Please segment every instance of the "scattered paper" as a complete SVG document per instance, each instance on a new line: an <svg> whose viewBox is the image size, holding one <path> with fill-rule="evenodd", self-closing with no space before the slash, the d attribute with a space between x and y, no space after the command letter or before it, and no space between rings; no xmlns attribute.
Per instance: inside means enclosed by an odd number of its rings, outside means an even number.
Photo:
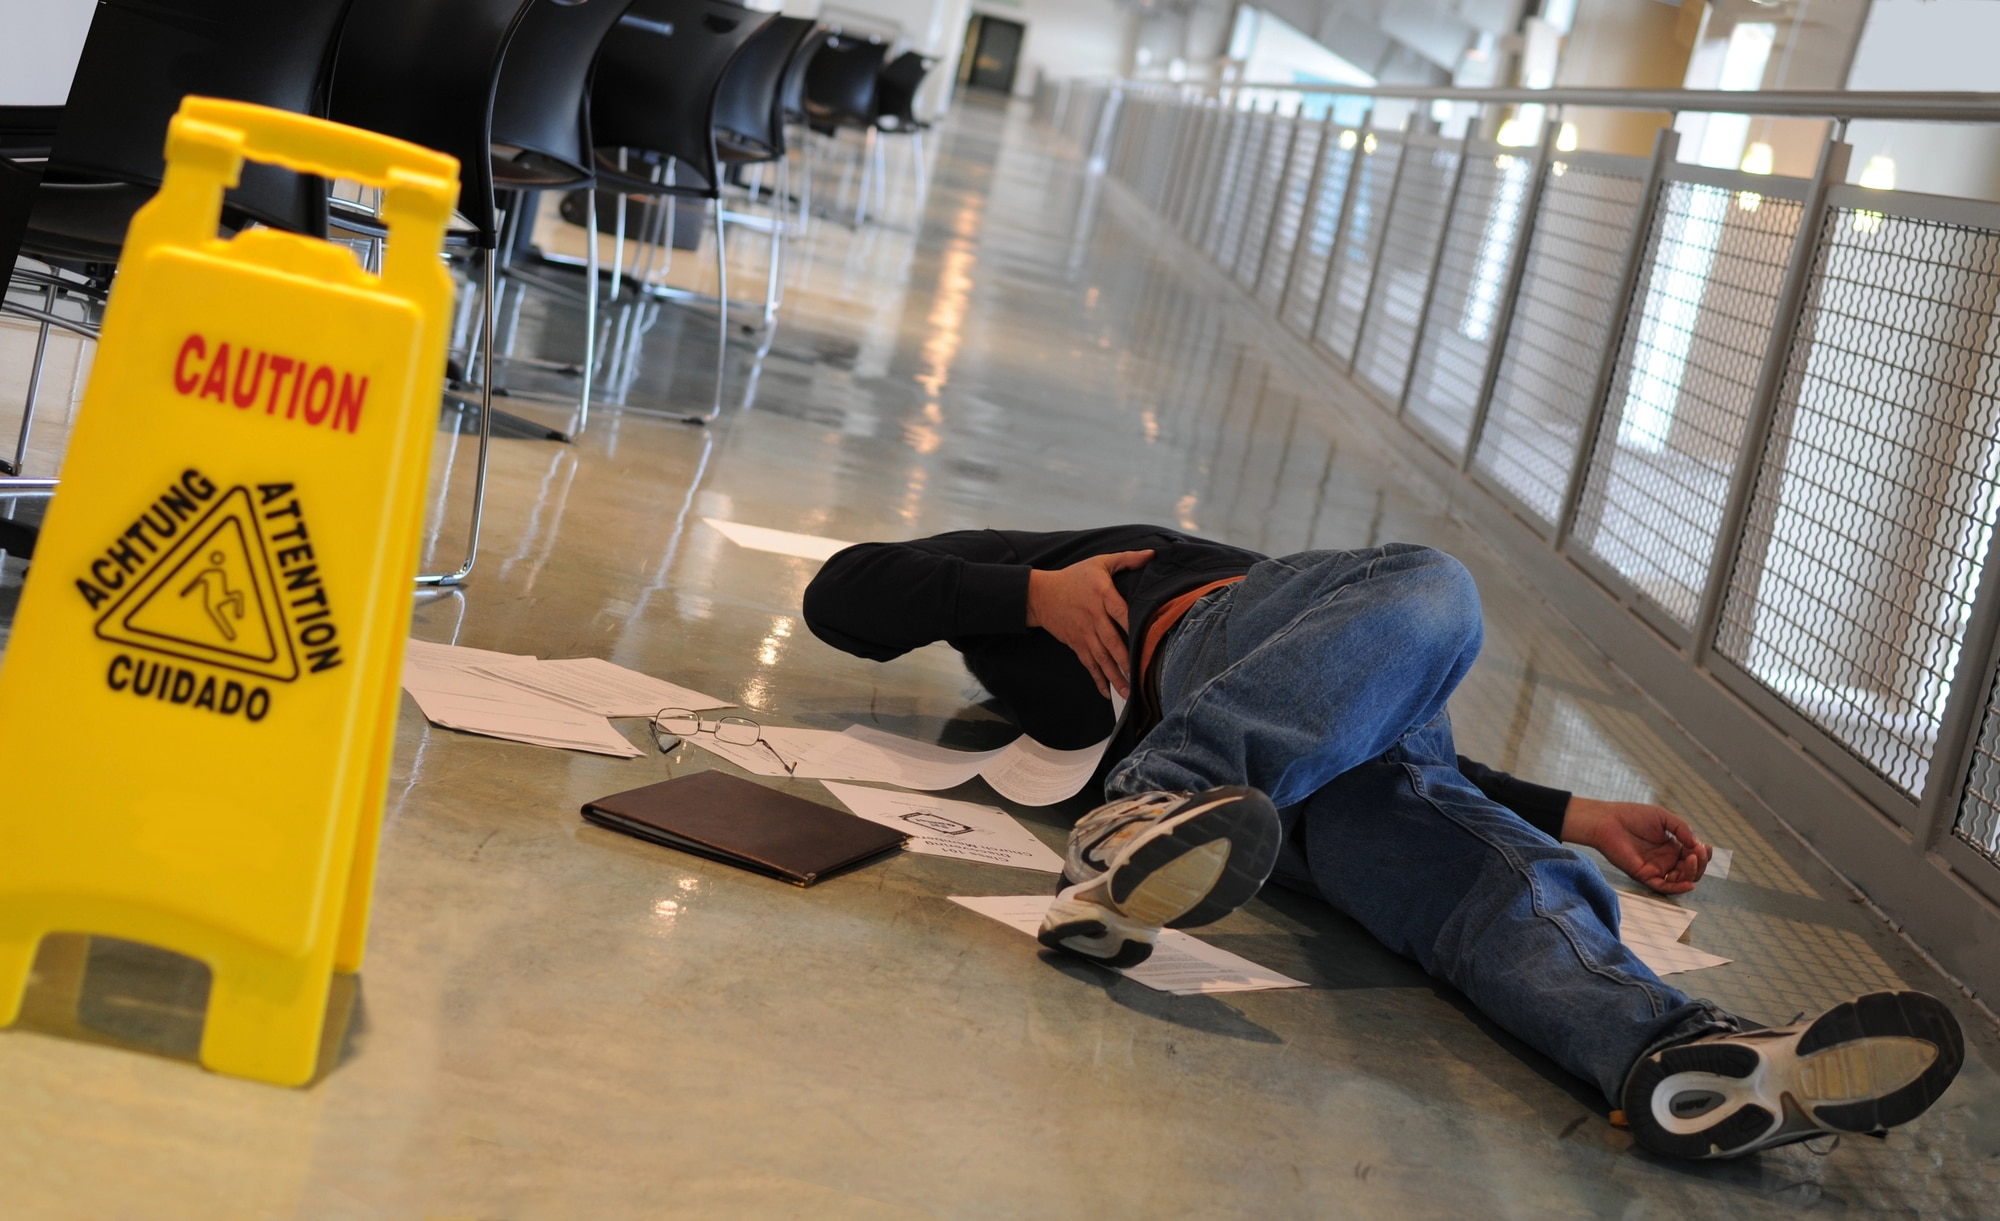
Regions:
<svg viewBox="0 0 2000 1221"><path fill-rule="evenodd" d="M1687 945L1682 939L1687 936L1697 913L1670 903L1619 891L1621 939L1629 950L1660 976L1721 965L1733 961Z"/></svg>
<svg viewBox="0 0 2000 1221"><path fill-rule="evenodd" d="M703 517L703 521L743 548L823 561L853 544L843 540L777 530L714 518Z"/></svg>
<svg viewBox="0 0 2000 1221"><path fill-rule="evenodd" d="M603 717L475 674L439 672L414 685L406 674L405 686L427 719L446 728L537 745L624 757L638 757L644 753L615 731Z"/></svg>
<svg viewBox="0 0 2000 1221"><path fill-rule="evenodd" d="M1023 736L1003 748L980 752L959 751L894 735L866 726L854 726L823 741L801 761L796 773L801 778L874 782L927 791L953 788L981 775L1001 796L1028 806L1043 806L1062 801L1081 790L1094 772L1110 740L1082 750L1058 751Z"/></svg>
<svg viewBox="0 0 2000 1221"><path fill-rule="evenodd" d="M1199 940L1179 930L1164 929L1151 957L1136 967L1119 969L1119 973L1156 990L1182 996L1307 987L1308 983L1287 977ZM1030 935L1036 934L1053 896L1035 896L951 897L951 901Z"/></svg>
<svg viewBox="0 0 2000 1221"><path fill-rule="evenodd" d="M966 859L1060 874L1064 860L1027 829L999 808L831 781L824 785L855 814L910 835L906 850L922 854Z"/></svg>
<svg viewBox="0 0 2000 1221"><path fill-rule="evenodd" d="M555 660L517 659L513 661L472 667L475 672L606 717L651 717L667 707L696 711L734 706L728 702L640 673L597 657Z"/></svg>
<svg viewBox="0 0 2000 1221"><path fill-rule="evenodd" d="M1717 847L1712 849L1712 857L1704 874L1705 878L1725 879L1729 878L1733 859L1733 850Z"/></svg>
<svg viewBox="0 0 2000 1221"><path fill-rule="evenodd" d="M528 744L629 758L645 754L614 730L604 716L492 676L500 670L540 664L532 657L446 645L412 639L407 643L402 683L428 720L443 727Z"/></svg>

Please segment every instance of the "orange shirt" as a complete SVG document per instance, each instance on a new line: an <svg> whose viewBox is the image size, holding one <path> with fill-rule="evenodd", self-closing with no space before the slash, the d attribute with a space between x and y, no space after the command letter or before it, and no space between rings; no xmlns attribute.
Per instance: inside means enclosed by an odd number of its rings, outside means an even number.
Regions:
<svg viewBox="0 0 2000 1221"><path fill-rule="evenodd" d="M1143 684L1151 671L1157 648L1165 636L1200 598L1220 588L1242 581L1244 576L1235 576L1211 582L1181 595L1162 605L1147 625L1141 646L1139 680Z"/></svg>

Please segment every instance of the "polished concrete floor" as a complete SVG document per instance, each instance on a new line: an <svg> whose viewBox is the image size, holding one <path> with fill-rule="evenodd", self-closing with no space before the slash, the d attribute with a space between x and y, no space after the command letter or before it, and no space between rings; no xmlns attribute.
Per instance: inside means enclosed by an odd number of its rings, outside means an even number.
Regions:
<svg viewBox="0 0 2000 1221"><path fill-rule="evenodd" d="M620 762L431 729L405 700L367 966L336 1004L337 1032L316 1085L289 1091L213 1076L190 1064L205 984L199 971L136 946L56 938L44 947L30 1016L0 1038L0 1218L1729 1217L1817 1213L1967 1218L2000 1215L2000 1043L1980 1010L1959 1002L1971 1058L1954 1089L1919 1123L1819 1155L1799 1145L1730 1164L1675 1165L1634 1150L1592 1093L1319 903L1271 892L1207 932L1211 941L1312 983L1311 990L1174 999L1082 964L1043 958L1023 936L948 903L948 894L1038 892L1046 876L906 854L802 890L586 827L575 813L584 799L711 765L698 751ZM1019 116L967 105L935 135L934 184L919 214L899 177L887 221L858 233L825 221L796 249L783 321L767 341L740 334L724 418L702 430L638 411L702 407L714 329L671 309L648 332L626 411L600 411L579 443L499 440L484 551L465 590L420 600L414 630L424 638L547 656L600 655L728 698L768 722L833 728L859 722L969 747L1009 737L950 653L936 647L883 667L838 654L806 633L797 611L811 562L736 548L704 516L852 540L992 524L1031 529L1153 520L1274 552L1407 538L1451 549L1476 572L1488 609L1488 645L1452 707L1466 752L1548 784L1674 806L1735 855L1734 873L1689 895L1696 944L1736 961L1674 981L1766 1023L1878 986L1950 987L1483 546L1449 500L1348 422L1370 408L1270 334L1213 274L1115 195L1084 211L1080 170ZM473 439L441 434L432 548L439 564L458 559ZM575 311L528 299L519 350L559 351L581 333ZM1088 801L1015 813L1052 846ZM0 387L14 402L26 345L8 331ZM64 416L59 388L35 452L52 461ZM741 242L738 291L762 275L754 240ZM16 598L22 565L10 558L0 581L0 619ZM685 254L674 274L701 288L712 274ZM75 1012L53 1000L86 968ZM997 802L979 781L953 796Z"/></svg>

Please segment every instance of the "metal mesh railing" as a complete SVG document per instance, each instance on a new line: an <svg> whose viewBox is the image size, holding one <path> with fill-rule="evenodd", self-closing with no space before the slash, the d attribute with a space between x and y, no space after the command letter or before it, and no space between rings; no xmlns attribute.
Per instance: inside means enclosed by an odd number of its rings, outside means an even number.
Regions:
<svg viewBox="0 0 2000 1221"><path fill-rule="evenodd" d="M1405 415L1456 457L1465 450L1490 360L1509 274L1521 237L1521 222L1527 201L1533 163L1521 155L1473 155L1466 163L1438 268L1438 275L1404 406Z"/></svg>
<svg viewBox="0 0 2000 1221"><path fill-rule="evenodd" d="M1354 159L1360 155L1359 133L1352 129L1343 129L1326 137L1331 140L1322 167L1316 197L1303 231L1288 299L1283 301L1282 319L1301 335L1311 333L1327 281L1330 264L1346 202L1347 187L1352 176Z"/></svg>
<svg viewBox="0 0 2000 1221"><path fill-rule="evenodd" d="M2000 267L2000 232L1862 210L1835 209L1826 222L1724 607L1716 648L1906 794L1921 794L2000 495L2000 367L1993 354Z"/></svg>
<svg viewBox="0 0 2000 1221"><path fill-rule="evenodd" d="M1573 532L1574 545L1601 560L1685 628L1693 628L1710 567L1800 215L1797 201L1691 182L1667 182L1654 213L1649 259L1633 299L1637 308L1619 356Z"/></svg>
<svg viewBox="0 0 2000 1221"><path fill-rule="evenodd" d="M1257 285L1273 219L1274 200L1283 187L1297 123L1289 118L1273 118L1259 157L1241 240L1232 258L1226 261L1238 283L1254 291Z"/></svg>
<svg viewBox="0 0 2000 1221"><path fill-rule="evenodd" d="M1283 180L1276 202L1266 249L1253 291L1258 301L1274 311L1281 303L1288 281L1312 184L1312 176L1325 132L1324 124L1296 120L1296 135L1291 143Z"/></svg>
<svg viewBox="0 0 2000 1221"><path fill-rule="evenodd" d="M1219 211L1211 238L1211 253L1224 268L1232 266L1239 252L1262 162L1263 148L1273 124L1267 116L1252 114L1239 119L1236 129L1237 136L1223 172L1229 180L1225 197L1228 205Z"/></svg>
<svg viewBox="0 0 2000 1221"><path fill-rule="evenodd" d="M1445 228L1461 157L1459 148L1431 148L1412 145L1407 152L1390 213L1385 222L1379 258L1371 283L1372 296L1365 327L1360 330L1354 373L1393 400L1399 400L1410 366L1430 282L1439 237Z"/></svg>
<svg viewBox="0 0 2000 1221"><path fill-rule="evenodd" d="M1392 204L1403 144L1400 137L1370 132L1361 145L1363 158L1351 201L1345 201L1345 225L1329 257L1315 337L1342 361L1351 361L1370 291L1376 258Z"/></svg>
<svg viewBox="0 0 2000 1221"><path fill-rule="evenodd" d="M1591 408L1602 354L1624 309L1617 293L1630 236L1638 221L1643 182L1639 177L1577 168L1558 161L1551 165L1531 237L1527 263L1485 425L1478 441L1473 468L1508 491L1546 528L1557 521L1584 423Z"/></svg>

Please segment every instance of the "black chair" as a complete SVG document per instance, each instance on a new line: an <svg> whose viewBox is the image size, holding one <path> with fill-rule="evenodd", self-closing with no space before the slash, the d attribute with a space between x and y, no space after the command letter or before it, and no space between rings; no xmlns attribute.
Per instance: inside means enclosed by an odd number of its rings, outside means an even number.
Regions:
<svg viewBox="0 0 2000 1221"><path fill-rule="evenodd" d="M865 222L872 175L876 158L879 80L889 47L880 41L854 38L837 32L813 56L805 75L805 111L809 130L835 141L843 128L853 128L865 132L860 190L857 196L854 223L857 227ZM842 190L846 189L847 176L844 172Z"/></svg>
<svg viewBox="0 0 2000 1221"><path fill-rule="evenodd" d="M725 179L744 184L754 204L762 193L763 166L775 165L769 217L724 211L723 220L768 231L770 242L763 324L771 325L779 302L786 205L790 192L784 87L806 44L821 27L812 19L777 16L749 39L723 79L716 106L714 128L718 158L725 168ZM741 182L745 167L752 171L748 182Z"/></svg>
<svg viewBox="0 0 2000 1221"><path fill-rule="evenodd" d="M783 124L787 129L796 128L804 130L809 141L810 133L806 111L806 80L812 61L819 52L836 34L829 26L817 25L800 46L787 70L781 87L780 106ZM802 143L800 164L802 181L799 196L799 224L802 231L808 222L811 211L812 163L810 143Z"/></svg>
<svg viewBox="0 0 2000 1221"><path fill-rule="evenodd" d="M878 81L876 130L883 134L907 135L911 138L917 199L921 201L926 192L922 137L929 124L915 115L915 100L925 78L935 61L914 51L907 51L888 63L883 69Z"/></svg>
<svg viewBox="0 0 2000 1221"><path fill-rule="evenodd" d="M686 198L713 205L717 255L717 359L713 400L709 411L689 422L706 422L720 413L724 389L729 326L725 226L721 201L721 164L715 132L715 117L724 79L747 44L773 17L719 0L638 0L606 37L591 95L591 118L600 186L617 192L616 211L621 258L627 195L668 200L666 225L671 225L671 201ZM669 298L688 295L647 285L640 276L640 292ZM630 311L621 311L619 345L624 344Z"/></svg>
<svg viewBox="0 0 2000 1221"><path fill-rule="evenodd" d="M581 379L574 425L566 432L572 440L587 429L591 394L597 371L599 276L597 242L587 245L585 285L579 294L571 284L546 279L514 264L513 256L532 226L539 190L582 188L594 208L595 184L588 106L591 78L604 37L634 0L541 0L528 8L504 57L495 96L490 137L492 171L496 190L513 192L499 255L501 280L532 284L581 301L586 314L582 366L513 357L510 343L496 353L496 360L539 365L577 374ZM513 398L538 398L495 388Z"/></svg>
<svg viewBox="0 0 2000 1221"><path fill-rule="evenodd" d="M17 208L26 179L36 179L16 248L1 247L13 286L43 293L41 309L8 300L0 308L38 323L36 374L52 326L94 339L101 307L132 216L158 189L165 168L163 151L168 122L188 93L216 96L314 115L324 115L332 51L350 0L99 0L64 107L0 107L0 150ZM233 230L253 222L316 236L326 235L325 183L272 166L251 164L225 199L223 224ZM37 380L32 374L17 457L32 424ZM80 318L62 316L57 299L81 305ZM33 257L45 270L19 267L18 254Z"/></svg>
<svg viewBox="0 0 2000 1221"><path fill-rule="evenodd" d="M493 123L495 100L506 53L533 0L353 0L336 55L328 118L400 138L453 155L459 160L461 193L448 245L476 252L482 270L478 286L482 304L477 333L458 346L480 355L476 394L453 393L456 402L479 407L478 459L466 557L455 571L418 576L420 585L458 585L471 572L478 553L493 420L492 397L500 213L494 186ZM336 205L335 218L340 227L374 238L382 232L369 209ZM454 326L454 341L465 328Z"/></svg>

